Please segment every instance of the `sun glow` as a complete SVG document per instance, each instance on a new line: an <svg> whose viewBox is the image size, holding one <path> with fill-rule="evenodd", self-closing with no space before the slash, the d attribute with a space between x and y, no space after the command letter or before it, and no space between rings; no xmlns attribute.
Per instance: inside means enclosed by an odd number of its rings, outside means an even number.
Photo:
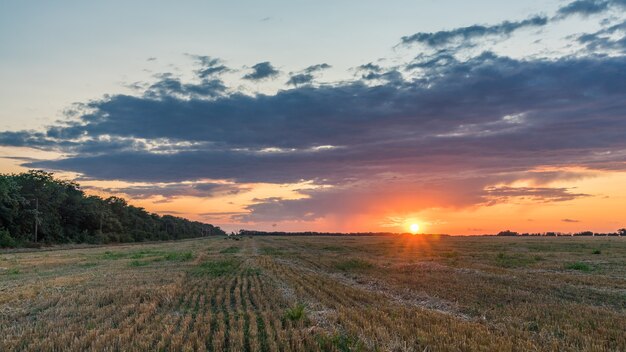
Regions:
<svg viewBox="0 0 626 352"><path fill-rule="evenodd" d="M415 223L414 223L409 226L409 228L411 233L415 235L416 234L418 233L420 228L419 224Z"/></svg>

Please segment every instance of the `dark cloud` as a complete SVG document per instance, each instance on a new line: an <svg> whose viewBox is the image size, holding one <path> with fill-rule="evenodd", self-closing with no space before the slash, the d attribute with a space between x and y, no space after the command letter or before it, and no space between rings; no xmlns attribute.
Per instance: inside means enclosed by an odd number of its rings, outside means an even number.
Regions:
<svg viewBox="0 0 626 352"><path fill-rule="evenodd" d="M600 30L596 32L579 35L577 38L578 42L584 45L587 51L592 53L611 52L626 53L626 21L622 22Z"/></svg>
<svg viewBox="0 0 626 352"><path fill-rule="evenodd" d="M485 25L475 25L448 30L435 32L421 32L408 36L402 37L402 44L409 45L417 43L436 48L458 43L467 43L473 40L482 38L488 36L508 36L519 29L545 26L548 22L548 18L541 16L536 16L520 21L505 21L498 24L489 26Z"/></svg>
<svg viewBox="0 0 626 352"><path fill-rule="evenodd" d="M561 18L567 17L573 15L587 16L604 12L608 10L612 7L619 8L626 8L626 0L576 0L560 8L557 12L557 16Z"/></svg>
<svg viewBox="0 0 626 352"><path fill-rule="evenodd" d="M182 97L214 97L223 93L226 89L226 87L220 79L204 79L199 83L184 83L178 78L169 73L164 74L158 75L159 80L148 87L144 93L144 97L157 98Z"/></svg>
<svg viewBox="0 0 626 352"><path fill-rule="evenodd" d="M590 196L589 194L577 193L572 193L570 189L566 188L533 187L513 187L503 186L501 187L489 187L486 189L487 197L490 201L491 204L507 202L512 198L516 198L538 202L559 202L572 200L577 198Z"/></svg>
<svg viewBox="0 0 626 352"><path fill-rule="evenodd" d="M312 65L304 69L303 71L307 73L312 73L324 70L331 68L331 65L330 65L326 63L324 63L320 64Z"/></svg>
<svg viewBox="0 0 626 352"><path fill-rule="evenodd" d="M222 60L208 56L191 55L200 65L199 69L195 71L197 76L201 79L213 78L218 75L227 72L231 70L223 64Z"/></svg>
<svg viewBox="0 0 626 352"><path fill-rule="evenodd" d="M87 178L151 182L158 185L114 190L139 198L160 195L168 199L185 195L204 197L243 191L237 184L259 182L280 183L313 182L331 187L301 192L304 199L263 199L249 206L248 213L230 214L239 221L310 220L332 215L337 216L382 210L425 209L429 207L463 207L514 201L561 202L589 196L567 188L550 188L550 181L583 178L587 174L560 170L574 166L591 170L626 170L626 58L622 55L624 23L576 38L588 48L579 55L556 58L513 59L489 52L462 58L449 44L468 43L486 36L507 36L519 29L544 26L547 20L543 16L517 22L503 22L494 26L474 26L433 33L419 33L402 39L404 44L417 43L444 49L420 55L404 66L388 67L370 63L357 67L355 79L337 83L313 85L315 74L330 66L324 62L290 74L289 87L272 94L247 94L227 87L219 75L229 70L220 59L207 56L193 56L199 66L191 83L169 73L156 76L154 82L136 85L143 90L137 95L113 94L81 105L65 122L56 123L43 131L0 132L1 145L26 146L63 153L56 160L28 161L25 166L79 172ZM261 80L280 74L268 61L254 65L244 79ZM497 186L514 184L516 180L527 180L532 187ZM231 180L235 185L199 181L206 180ZM599 50L612 51L610 55L599 55ZM536 171L547 166L557 171Z"/></svg>
<svg viewBox="0 0 626 352"><path fill-rule="evenodd" d="M331 66L325 63L321 63L323 64L312 65L297 73L290 73L290 78L286 84L295 86L307 84L312 83L314 79L314 74L320 71L330 68Z"/></svg>
<svg viewBox="0 0 626 352"><path fill-rule="evenodd" d="M312 74L302 73L298 74L291 75L290 79L287 82L287 84L295 86L311 83L313 81L314 77Z"/></svg>
<svg viewBox="0 0 626 352"><path fill-rule="evenodd" d="M406 212L408 208L413 212L431 208L461 208L476 205L492 206L501 203L517 201L540 203L567 201L590 195L573 192L566 188L534 187L491 187L487 185L494 180L491 176L481 177L428 181L417 184L390 181L364 184L360 183L345 187L307 191L302 192L305 198L295 199L270 198L257 200L254 204L247 206L248 213L234 214L232 220L244 222L263 222L300 220L310 221L331 216L339 218L356 215Z"/></svg>
<svg viewBox="0 0 626 352"><path fill-rule="evenodd" d="M179 183L133 186L114 188L97 188L91 187L105 192L118 194L123 193L135 199L145 199L157 196L161 196L169 200L179 197L185 196L206 198L227 195L232 195L249 191L249 188L243 187L237 185L229 184L205 182L194 182L192 183Z"/></svg>
<svg viewBox="0 0 626 352"><path fill-rule="evenodd" d="M301 180L340 183L350 179L375 177L390 170L419 179L425 175L453 173L464 170L521 172L540 165L580 165L593 168L610 166L623 168L626 122L622 117L626 112L626 61L621 57L573 57L551 60L517 60L486 53L471 59L436 68L436 75L398 82L369 85L359 81L316 87L308 86L279 91L272 95L248 95L233 93L214 96L180 96L178 86L142 96L114 95L89 103L77 122L51 127L46 133L0 132L0 142L5 145L31 146L64 151L67 155L61 159L34 163L28 166L77 171L97 178L160 182L173 182L206 178L235 180L239 182L297 182ZM423 170L417 165L429 165Z"/></svg>
<svg viewBox="0 0 626 352"><path fill-rule="evenodd" d="M565 218L565 219L560 220L563 222L570 223L579 223L580 221L578 220Z"/></svg>
<svg viewBox="0 0 626 352"><path fill-rule="evenodd" d="M252 80L256 81L257 80L262 80L271 78L275 77L279 75L279 71L272 66L270 62L260 62L251 67L253 71L243 76L243 79Z"/></svg>

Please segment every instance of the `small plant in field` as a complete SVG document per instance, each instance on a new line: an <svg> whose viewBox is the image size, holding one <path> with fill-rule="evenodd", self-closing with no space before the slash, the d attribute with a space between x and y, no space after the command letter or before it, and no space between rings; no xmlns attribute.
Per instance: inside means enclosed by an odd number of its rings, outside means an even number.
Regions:
<svg viewBox="0 0 626 352"><path fill-rule="evenodd" d="M221 250L220 253L225 254L232 254L237 253L241 250L240 249L239 247L232 246Z"/></svg>
<svg viewBox="0 0 626 352"><path fill-rule="evenodd" d="M346 271L351 270L362 270L371 268L374 265L369 262L361 259L349 259L351 260L347 260L340 262L336 263L335 266L337 269Z"/></svg>
<svg viewBox="0 0 626 352"><path fill-rule="evenodd" d="M592 252L592 253L596 255L597 255L601 254L601 250L597 249Z"/></svg>
<svg viewBox="0 0 626 352"><path fill-rule="evenodd" d="M121 259L127 256L127 254L125 253L119 252L115 252L107 251L102 254L101 258L107 260L112 260Z"/></svg>
<svg viewBox="0 0 626 352"><path fill-rule="evenodd" d="M134 260L129 263L129 266L134 267L141 267L149 265L149 262L145 261Z"/></svg>
<svg viewBox="0 0 626 352"><path fill-rule="evenodd" d="M566 269L571 270L575 270L579 271L588 272L592 271L593 269L590 265L582 262L574 262L576 263L571 263L565 266Z"/></svg>
<svg viewBox="0 0 626 352"><path fill-rule="evenodd" d="M321 249L325 251L343 251L346 250L342 247L336 246L325 246L321 248Z"/></svg>
<svg viewBox="0 0 626 352"><path fill-rule="evenodd" d="M164 260L169 261L188 261L193 259L193 253L189 251L185 252L174 252L166 253L163 257Z"/></svg>
<svg viewBox="0 0 626 352"><path fill-rule="evenodd" d="M279 255L283 254L283 251L281 249L270 247L265 247L261 249L261 253L265 255Z"/></svg>
<svg viewBox="0 0 626 352"><path fill-rule="evenodd" d="M16 268L11 268L13 269L8 269L6 272L7 275L16 275L20 274L20 270Z"/></svg>
<svg viewBox="0 0 626 352"><path fill-rule="evenodd" d="M204 262L191 270L191 274L195 276L209 275L210 276L222 276L233 273L235 272L239 264L233 260L219 260L217 261Z"/></svg>
<svg viewBox="0 0 626 352"><path fill-rule="evenodd" d="M513 268L524 267L544 259L540 256L531 257L519 254L515 255L511 255L501 252L496 255L496 264L501 267L508 268Z"/></svg>
<svg viewBox="0 0 626 352"><path fill-rule="evenodd" d="M336 333L333 335L317 335L317 342L319 346L322 350L335 350L343 352L348 352L361 351L365 350L364 344L356 338L346 335L342 333Z"/></svg>
<svg viewBox="0 0 626 352"><path fill-rule="evenodd" d="M303 320L306 318L305 305L303 304L299 303L290 308L287 308L285 312L285 318L292 321L298 321Z"/></svg>

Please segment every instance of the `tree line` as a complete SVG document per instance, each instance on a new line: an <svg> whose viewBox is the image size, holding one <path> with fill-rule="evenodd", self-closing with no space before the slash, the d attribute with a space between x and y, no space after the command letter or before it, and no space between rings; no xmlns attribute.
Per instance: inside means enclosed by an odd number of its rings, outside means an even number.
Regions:
<svg viewBox="0 0 626 352"><path fill-rule="evenodd" d="M588 231L584 231L571 233L555 232L531 233L520 233L513 231L507 230L499 232L496 236L549 236L547 237L554 236L608 236L626 236L626 228L621 228L615 232L603 233Z"/></svg>
<svg viewBox="0 0 626 352"><path fill-rule="evenodd" d="M58 179L51 173L39 170L31 170L20 174L0 174L0 247L34 246L43 243L94 243L131 242L180 239L214 235L225 235L225 232L216 226L169 215L162 216L148 212L142 208L130 205L120 197L103 198L91 195L86 195L77 183Z"/></svg>

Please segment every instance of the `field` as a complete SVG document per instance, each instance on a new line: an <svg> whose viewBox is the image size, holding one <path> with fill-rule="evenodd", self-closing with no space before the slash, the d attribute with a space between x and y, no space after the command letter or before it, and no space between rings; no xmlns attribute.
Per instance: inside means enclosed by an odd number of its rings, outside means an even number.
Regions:
<svg viewBox="0 0 626 352"><path fill-rule="evenodd" d="M0 254L0 350L151 351L155 350L242 351L565 351L626 351L626 238L527 238L400 236L396 237L248 237L237 240L216 237L186 241Z"/></svg>

